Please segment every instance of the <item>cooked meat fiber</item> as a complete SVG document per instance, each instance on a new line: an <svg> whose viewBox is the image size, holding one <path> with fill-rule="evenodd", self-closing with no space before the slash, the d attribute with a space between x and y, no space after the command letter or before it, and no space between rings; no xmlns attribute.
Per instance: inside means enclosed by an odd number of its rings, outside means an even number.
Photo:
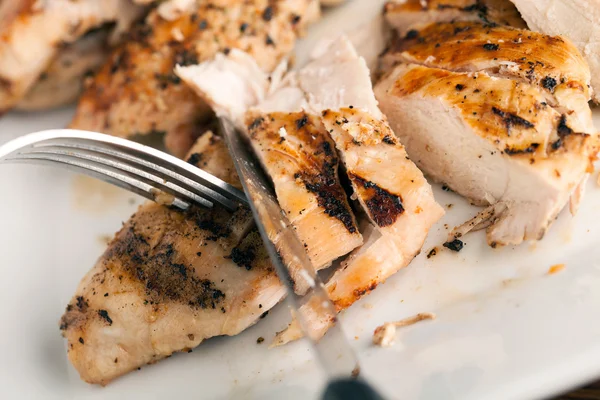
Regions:
<svg viewBox="0 0 600 400"><path fill-rule="evenodd" d="M493 76L506 77L538 86L546 97L546 102L566 115L570 128L578 132L595 133L589 104L590 96L590 72L585 60L575 46L569 41L561 37L546 35L508 27L486 25L476 22L459 22L455 23L436 23L415 31L414 37L397 40L384 58L387 68L399 62L420 64L460 72L472 72L483 71Z"/></svg>
<svg viewBox="0 0 600 400"><path fill-rule="evenodd" d="M318 113L325 128L334 141L356 197L370 222L364 230L365 244L351 253L325 285L338 311L345 309L409 263L420 251L429 230L444 214L442 207L435 202L431 188L421 172L409 158L378 108L370 83L369 71L363 59L359 57L346 39L342 38L336 42L316 60L297 74L297 85L305 92L308 108ZM312 315L311 321L323 335L334 321L320 319L313 306L309 303L303 306L305 315ZM301 337L301 331L294 321L286 330L278 334L275 344L279 345Z"/></svg>
<svg viewBox="0 0 600 400"><path fill-rule="evenodd" d="M100 70L82 96L71 127L103 132L122 137L160 132L165 134L166 146L176 155L185 154L199 133L198 123L209 116L210 108L188 88L174 72L175 65L194 65L214 58L217 53L226 53L236 48L249 52L263 71L270 72L284 58L289 55L298 36L318 14L318 3L314 0L259 0L250 2L242 0L198 0L182 10L180 16L174 19L162 12L160 7L153 11L143 23L133 29L129 39L113 53L109 60Z"/></svg>
<svg viewBox="0 0 600 400"><path fill-rule="evenodd" d="M414 33L410 30L435 22L470 21L476 21L489 24L507 25L520 28L526 27L517 10L509 0L407 0L405 1L390 1L385 5L384 15L389 24L398 31L399 35L403 37L407 34L410 38Z"/></svg>
<svg viewBox="0 0 600 400"><path fill-rule="evenodd" d="M405 145L410 156L423 171L479 205L494 204L493 213L488 212L488 219L478 224L480 228L488 226L488 243L493 246L499 245L518 244L525 240L541 239L548 227L591 171L596 152L596 137L575 131L568 125L566 116L548 104L547 94L538 87L519 80L490 76L485 73L461 73L411 64L399 64L375 88L375 93L392 127Z"/></svg>
<svg viewBox="0 0 600 400"><path fill-rule="evenodd" d="M258 233L254 228L251 213L245 208L232 214L219 209L193 209L183 212L153 203L147 203L138 210L117 234L95 266L82 280L61 321L61 328L68 342L68 356L84 381L91 383L105 384L118 377L145 364L155 362L176 352L191 349L210 337L237 334L259 320L260 316L280 301L285 293L271 265ZM224 178L233 178L239 184L224 145L218 138L209 134L202 137L190 155L190 162Z"/></svg>
<svg viewBox="0 0 600 400"><path fill-rule="evenodd" d="M517 7L530 29L552 35L561 35L569 39L576 45L586 58L592 73L592 86L594 90L594 100L600 103L600 27L598 23L600 19L600 2L596 0L511 0Z"/></svg>
<svg viewBox="0 0 600 400"><path fill-rule="evenodd" d="M293 226L300 240L304 243L310 259L315 269L321 269L330 265L336 259L348 253L362 244L362 237L338 176L338 166L339 162L334 143L328 135L319 117L300 112L292 113L272 113L248 112L246 119L249 136L254 149L266 171L273 181L278 201Z"/></svg>
<svg viewBox="0 0 600 400"><path fill-rule="evenodd" d="M16 106L17 109L31 111L41 110L59 107L75 102L82 90L85 77L92 73L102 65L108 56L110 47L107 42L110 31L106 29L100 29L89 33L75 42L62 48L50 65L40 76L38 80Z"/></svg>
<svg viewBox="0 0 600 400"><path fill-rule="evenodd" d="M60 50L62 45L74 42L88 31L104 24L114 22L122 26L127 25L144 11L144 7L136 6L128 0L81 0L76 2L68 0L38 1L32 0L11 0L0 3L0 112L7 111L16 105L26 94L50 64Z"/></svg>

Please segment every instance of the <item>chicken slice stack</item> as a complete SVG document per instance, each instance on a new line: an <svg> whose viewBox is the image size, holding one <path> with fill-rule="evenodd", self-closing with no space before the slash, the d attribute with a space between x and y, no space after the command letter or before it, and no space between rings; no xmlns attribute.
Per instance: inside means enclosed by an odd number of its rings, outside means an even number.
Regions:
<svg viewBox="0 0 600 400"><path fill-rule="evenodd" d="M548 36L514 28L476 22L438 22L411 30L392 45L382 64L387 71L375 88L376 95L394 130L406 146L410 156L423 171L479 205L493 205L468 225L454 232L453 236L459 236L471 229L488 228L488 242L491 246L517 244L525 240L541 239L549 226L570 199L572 213L576 210L597 152L597 140L588 103L590 96L590 72L584 59L573 44L564 38Z"/></svg>
<svg viewBox="0 0 600 400"><path fill-rule="evenodd" d="M304 152L324 157L330 165L336 166L338 154L361 210L365 243L350 253L325 285L338 311L348 307L407 264L419 253L429 229L442 216L443 211L433 198L431 188L419 170L409 159L402 145L398 142L378 107L372 90L368 67L346 38L340 38L322 50L315 60L301 70L288 74L280 82L256 84L257 80L246 76L236 82L237 97L220 97L212 82L222 81L244 57L237 54L202 65L177 69L178 75L220 113L238 122L239 129L249 134L249 139L273 180L280 204L294 220L300 208L314 209L314 201L321 208L320 219L305 220L295 226L300 237L308 237L315 232L321 240L306 242L308 254L314 254L316 246L328 248L345 228L349 234L356 224L349 224L351 212L344 206L343 218L336 212L328 212L328 207L339 204L339 200L320 202L305 178L321 164ZM316 331L323 335L334 321L321 319L316 304L306 303L302 311L308 316ZM277 345L301 337L299 328L295 323L277 337ZM321 218L338 225L337 229L324 230ZM323 176L332 176L329 196L338 185L332 172ZM282 158L294 165L287 170L281 169ZM250 108L243 119L239 113L243 108ZM260 101L253 108L251 99ZM354 244L343 250L348 253Z"/></svg>

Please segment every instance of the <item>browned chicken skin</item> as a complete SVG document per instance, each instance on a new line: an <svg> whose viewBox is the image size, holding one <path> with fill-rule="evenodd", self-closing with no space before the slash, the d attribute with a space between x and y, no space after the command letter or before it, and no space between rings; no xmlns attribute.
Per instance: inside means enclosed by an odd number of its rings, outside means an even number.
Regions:
<svg viewBox="0 0 600 400"><path fill-rule="evenodd" d="M199 134L197 124L209 115L210 109L173 73L176 65L191 65L211 59L219 52L226 53L235 48L244 50L251 54L263 70L269 72L284 58L289 55L298 36L318 13L318 4L313 0L272 1L264 0L198 0L194 6L183 15L173 20L164 19L157 10L153 11L143 23L134 28L128 40L114 52L104 67L100 70L82 96L71 127L103 132L123 137L154 132L166 133L166 146L175 154L181 156L186 152Z"/></svg>
<svg viewBox="0 0 600 400"><path fill-rule="evenodd" d="M404 36L412 29L419 28L427 24L435 22L468 21L475 21L490 24L507 25L524 29L526 26L519 13L512 3L507 0L407 0L405 1L389 1L386 5L384 11L385 18L392 27L396 29L400 36Z"/></svg>
<svg viewBox="0 0 600 400"><path fill-rule="evenodd" d="M221 335L235 335L256 322L260 316L280 301L285 293L271 265L258 233L255 229L250 211L242 207L233 214L219 209L192 209L184 213L153 203L147 203L138 210L117 234L95 266L82 280L61 321L61 329L68 342L68 356L84 381L91 383L106 384L117 377L146 364L155 362L175 352L193 348L209 337ZM224 144L210 133L201 137L189 156L190 162L238 186L239 182Z"/></svg>
<svg viewBox="0 0 600 400"><path fill-rule="evenodd" d="M420 29L413 30L410 36L395 41L384 58L383 68L388 69L394 64L401 62L418 64L460 72L474 72L483 71L493 76L506 77L536 85L542 90L550 105L560 109L566 116L570 127L578 132L595 133L590 109L588 103L590 99L590 73L584 58L570 41L558 36L551 36L509 27L485 25L477 22L457 22L453 23L434 23Z"/></svg>

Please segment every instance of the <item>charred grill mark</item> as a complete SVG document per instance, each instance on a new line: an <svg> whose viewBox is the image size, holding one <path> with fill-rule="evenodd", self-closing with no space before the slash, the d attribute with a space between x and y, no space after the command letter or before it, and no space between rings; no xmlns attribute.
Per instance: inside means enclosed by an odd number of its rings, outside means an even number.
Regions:
<svg viewBox="0 0 600 400"><path fill-rule="evenodd" d="M529 129L534 128L534 124L515 114L504 111L496 107L492 107L492 112L502 118L508 132L510 134L511 127L516 126L523 127Z"/></svg>
<svg viewBox="0 0 600 400"><path fill-rule="evenodd" d="M370 215L378 226L383 227L394 224L398 217L405 211L403 206L401 196L393 194L374 183L352 173L348 173L349 178L356 186L364 199Z"/></svg>
<svg viewBox="0 0 600 400"><path fill-rule="evenodd" d="M321 174L310 174L302 172L296 173L295 177L303 182L307 190L316 195L318 204L325 212L328 216L338 219L350 233L355 233L358 231L349 205L347 202L346 195L344 191L337 181L337 172L338 160L336 156L333 159L324 163Z"/></svg>
<svg viewBox="0 0 600 400"><path fill-rule="evenodd" d="M542 86L546 89L552 93L553 93L556 86L557 86L557 80L549 76L545 76L541 81Z"/></svg>
<svg viewBox="0 0 600 400"><path fill-rule="evenodd" d="M499 46L500 45L491 43L487 43L483 45L483 48L488 51L495 51L499 50Z"/></svg>
<svg viewBox="0 0 600 400"><path fill-rule="evenodd" d="M302 128L308 123L308 119L307 115L305 115L300 118L301 119L296 120L296 125L297 129L301 129Z"/></svg>
<svg viewBox="0 0 600 400"><path fill-rule="evenodd" d="M563 138L573 133L573 130L569 127L568 126L566 122L566 116L561 114L561 118L557 127L557 131L559 136Z"/></svg>
<svg viewBox="0 0 600 400"><path fill-rule="evenodd" d="M108 323L109 326L111 326L113 322L113 321L106 310L99 310L98 313L99 316Z"/></svg>
<svg viewBox="0 0 600 400"><path fill-rule="evenodd" d="M89 306L88 302L87 301L83 296L80 296L76 297L76 306L78 310L82 312L86 312Z"/></svg>
<svg viewBox="0 0 600 400"><path fill-rule="evenodd" d="M196 219L196 223L199 228L209 232L213 235L207 237L207 240L215 241L220 238L224 238L228 237L232 233L229 227L219 222L211 215L206 216L204 215L198 215Z"/></svg>
<svg viewBox="0 0 600 400"><path fill-rule="evenodd" d="M391 145L395 145L397 143L395 139L390 135L385 135L382 140L385 143Z"/></svg>
<svg viewBox="0 0 600 400"><path fill-rule="evenodd" d="M248 126L248 130L250 131L250 134L252 134L252 131L257 129L257 128L261 126L261 125L264 121L264 119L263 117L259 117L255 119L254 119L252 123Z"/></svg>
<svg viewBox="0 0 600 400"><path fill-rule="evenodd" d="M248 270L252 270L252 263L254 260L256 255L255 253L255 249L251 247L244 249L236 247L232 249L232 251L229 257L235 264Z"/></svg>
<svg viewBox="0 0 600 400"><path fill-rule="evenodd" d="M203 155L200 153L194 153L188 158L187 162L197 167L198 167L201 161L202 161Z"/></svg>
<svg viewBox="0 0 600 400"><path fill-rule="evenodd" d="M166 301L174 301L187 304L191 307L203 309L210 308L215 309L220 302L225 298L225 294L217 288L213 281L196 277L193 272L193 268L177 262L178 254L173 245L179 237L177 234L171 235L164 235L158 243L152 246L146 240L135 228L135 223L132 222L107 251L105 254L106 266L115 265L134 281L140 282L143 286L147 303L154 304L159 304ZM116 276L119 271L114 271Z"/></svg>
<svg viewBox="0 0 600 400"><path fill-rule="evenodd" d="M511 155L520 154L527 154L534 153L540 145L539 143L532 143L532 144L528 146L529 147L523 149L509 148L505 148L504 152L507 154Z"/></svg>

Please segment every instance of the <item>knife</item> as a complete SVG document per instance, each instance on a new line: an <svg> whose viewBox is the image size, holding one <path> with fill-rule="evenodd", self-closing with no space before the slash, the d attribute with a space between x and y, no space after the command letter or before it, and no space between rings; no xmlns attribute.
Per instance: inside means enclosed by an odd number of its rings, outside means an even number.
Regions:
<svg viewBox="0 0 600 400"><path fill-rule="evenodd" d="M304 334L310 341L318 359L329 381L323 398L327 400L342 399L355 399L376 400L383 399L365 382L359 378L360 367L357 358L344 333L339 321L330 328L325 336L319 340L319 334L315 332L302 311L301 305L310 302L319 306L319 315L337 320L337 313L321 280L312 265L303 245L277 201L274 191L260 164L250 150L251 146L244 141L232 122L223 116L219 120L221 133L226 143L246 195L257 226L267 251L279 277L287 292L287 300ZM300 269L300 274L308 282L310 289L306 295L300 296L294 292L294 282L289 269L290 265ZM285 254L287 261L282 259L281 254Z"/></svg>

